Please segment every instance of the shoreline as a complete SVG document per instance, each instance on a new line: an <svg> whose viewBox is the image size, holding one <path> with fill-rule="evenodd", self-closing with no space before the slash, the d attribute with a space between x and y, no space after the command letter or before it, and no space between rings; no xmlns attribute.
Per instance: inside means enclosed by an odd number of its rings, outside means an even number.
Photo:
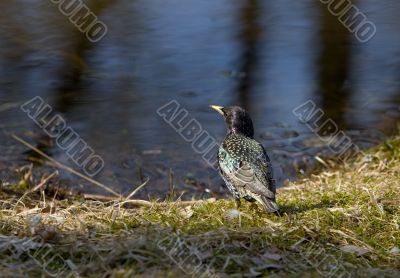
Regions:
<svg viewBox="0 0 400 278"><path fill-rule="evenodd" d="M133 206L112 201L104 202L84 199L80 197L58 200L52 195L46 196L36 193L26 195L11 193L1 188L1 215L0 260L8 264L0 264L0 272L14 276L25 274L33 277L55 273L62 276L78 274L82 277L105 275L112 277L128 277L135 275L142 277L166 277L186 277L205 273L210 277L244 276L309 277L348 275L356 277L374 276L387 277L398 277L400 261L400 137L396 137L369 150L351 161L323 168L320 172L278 189L277 201L284 213L280 216L261 214L261 208L244 201L239 213L235 208L233 200L220 199L189 203L172 202L160 204L155 201L145 205ZM42 259L41 253L51 254L54 260Z"/></svg>

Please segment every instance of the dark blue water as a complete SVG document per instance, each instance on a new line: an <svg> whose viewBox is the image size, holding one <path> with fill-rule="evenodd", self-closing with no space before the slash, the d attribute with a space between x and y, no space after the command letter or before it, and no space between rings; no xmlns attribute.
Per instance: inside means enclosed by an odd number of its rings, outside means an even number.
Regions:
<svg viewBox="0 0 400 278"><path fill-rule="evenodd" d="M88 6L108 27L108 35L98 43L90 43L50 1L4 0L0 2L2 13L0 19L0 164L2 182L9 182L16 178L14 167L29 164L27 149L9 136L14 133L40 147L57 160L75 168L64 152L52 143L17 106L36 96L40 96L54 108L105 161L105 169L95 178L119 191L128 192L147 178L151 180L140 195L164 196L174 184L178 195L184 191L186 197L202 195L206 189L217 195L224 192L218 174L167 124L155 113L159 107L172 100L179 102L212 136L221 141L226 133L221 117L209 109L210 104L243 106L252 116L255 124L256 138L264 144L271 156L279 184L307 171L307 166L312 165L315 155L327 152L327 146L291 113L294 108L310 99L361 147L372 146L397 130L396 123L400 116L400 1L353 1L377 27L376 36L367 43L359 43L318 0L301 1L155 0L139 0L88 1ZM101 192L96 188L62 170L61 183L77 190ZM49 172L51 168L37 165L38 171Z"/></svg>

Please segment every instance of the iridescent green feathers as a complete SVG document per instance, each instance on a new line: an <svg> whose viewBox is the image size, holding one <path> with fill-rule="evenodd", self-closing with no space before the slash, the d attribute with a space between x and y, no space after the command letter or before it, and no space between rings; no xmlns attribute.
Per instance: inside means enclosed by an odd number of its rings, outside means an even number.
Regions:
<svg viewBox="0 0 400 278"><path fill-rule="evenodd" d="M275 183L273 176L271 164L265 150L262 145L253 139L254 133L253 125L251 119L245 110L239 107L224 107L212 105L211 107L223 116L228 128L228 133L225 139L221 145L218 154L218 162L221 175L225 182L228 189L234 196L239 206L241 197L249 201L256 201L260 203L267 212L277 212L279 209L275 201Z"/></svg>
<svg viewBox="0 0 400 278"><path fill-rule="evenodd" d="M271 165L268 157L265 152L264 148L255 140L240 134L229 134L224 141L219 150L218 158L219 158L220 173L225 181L229 191L233 194L236 199L245 198L246 200L253 201L255 200L262 204L267 212L274 212L279 209L275 202L275 183L273 179Z"/></svg>

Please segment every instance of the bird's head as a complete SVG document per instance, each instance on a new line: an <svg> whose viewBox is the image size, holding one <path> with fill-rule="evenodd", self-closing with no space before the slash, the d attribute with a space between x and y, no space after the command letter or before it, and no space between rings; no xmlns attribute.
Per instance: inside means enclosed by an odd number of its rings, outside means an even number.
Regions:
<svg viewBox="0 0 400 278"><path fill-rule="evenodd" d="M253 124L251 119L249 115L243 108L236 106L228 107L224 107L213 105L209 106L223 116L227 125L228 131L230 133L235 133L244 135L248 137L253 138L254 134Z"/></svg>

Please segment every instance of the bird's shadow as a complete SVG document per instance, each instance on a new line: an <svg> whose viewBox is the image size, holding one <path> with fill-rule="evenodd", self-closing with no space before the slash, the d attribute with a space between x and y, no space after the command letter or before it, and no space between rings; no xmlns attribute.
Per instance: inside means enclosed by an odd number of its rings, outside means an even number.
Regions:
<svg viewBox="0 0 400 278"><path fill-rule="evenodd" d="M312 204L290 205L280 205L280 214L282 215L286 214L288 215L301 213L312 210L316 209L327 208L331 208L335 206L335 203L331 201L325 201L321 202Z"/></svg>

